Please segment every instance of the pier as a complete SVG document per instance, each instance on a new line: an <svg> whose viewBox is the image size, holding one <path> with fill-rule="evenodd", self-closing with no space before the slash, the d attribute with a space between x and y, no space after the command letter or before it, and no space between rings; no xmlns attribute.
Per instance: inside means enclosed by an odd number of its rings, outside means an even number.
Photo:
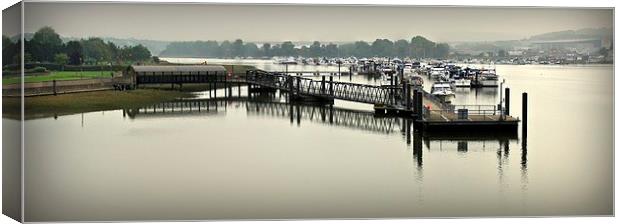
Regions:
<svg viewBox="0 0 620 224"><path fill-rule="evenodd" d="M248 85L248 92L279 92L288 94L288 103L312 103L326 105L333 105L335 99L359 103L372 104L374 108L374 116L379 117L388 117L392 116L410 118L414 119L414 124L426 130L458 131L477 130L516 132L520 120L509 115L509 92L507 88L506 99L506 107L502 108L497 105L453 105L442 101L433 95L420 88L406 82L391 73L389 85L372 85L347 82L334 81L333 76L321 76L320 80L306 77L289 75L285 73L256 70L248 70L244 77L232 77L220 66L184 66L185 68L174 68L183 66L146 66L142 68L134 66L134 78L136 86L143 84L178 84L181 88L183 83L206 83L213 87L224 87L228 96L232 95L232 86Z"/></svg>

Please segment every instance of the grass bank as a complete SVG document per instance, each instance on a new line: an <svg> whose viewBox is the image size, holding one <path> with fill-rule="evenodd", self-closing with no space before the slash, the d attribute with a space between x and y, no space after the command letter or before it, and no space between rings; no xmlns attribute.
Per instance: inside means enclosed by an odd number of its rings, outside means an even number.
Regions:
<svg viewBox="0 0 620 224"><path fill-rule="evenodd" d="M185 97L193 97L193 94L186 92L173 91L150 89L140 89L129 91L102 91L78 93L45 96L25 97L25 112L26 119L89 112L141 107ZM20 98L16 97L3 97L3 116L11 118L18 117L19 113Z"/></svg>
<svg viewBox="0 0 620 224"><path fill-rule="evenodd" d="M53 71L49 73L33 74L28 74L24 76L24 83L39 82L57 80L74 80L78 79L101 78L110 78L113 71ZM20 82L20 77L3 77L2 82L3 85L15 84Z"/></svg>

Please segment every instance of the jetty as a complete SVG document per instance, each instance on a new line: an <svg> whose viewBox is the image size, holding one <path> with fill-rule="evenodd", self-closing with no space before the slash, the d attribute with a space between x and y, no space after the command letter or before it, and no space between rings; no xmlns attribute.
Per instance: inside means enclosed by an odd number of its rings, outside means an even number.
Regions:
<svg viewBox="0 0 620 224"><path fill-rule="evenodd" d="M398 81L398 76L390 75L390 85L372 85L349 82L334 81L334 76L323 76L311 78L279 72L271 72L260 70L248 70L244 76L231 76L223 66L203 65L199 66L132 66L132 74L135 86L150 84L168 84L181 86L186 83L205 83L214 88L219 87L226 89L225 94L232 96L231 86L247 85L249 92L279 92L288 94L288 103L310 103L328 105L333 105L335 100L340 100L374 105L374 117L387 117L392 116L410 118L414 119L414 123L425 130L458 131L466 131L473 130L517 132L520 119L510 116L510 93L508 88L505 89L506 105L503 109L498 105L453 105L444 102L419 87L402 80Z"/></svg>

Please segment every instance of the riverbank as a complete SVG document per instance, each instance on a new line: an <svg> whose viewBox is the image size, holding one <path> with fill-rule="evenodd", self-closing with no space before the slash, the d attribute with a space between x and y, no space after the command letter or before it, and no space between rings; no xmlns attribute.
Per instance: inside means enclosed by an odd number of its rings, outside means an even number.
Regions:
<svg viewBox="0 0 620 224"><path fill-rule="evenodd" d="M25 119L29 119L81 113L98 111L113 110L128 108L133 108L155 104L160 102L171 101L180 98L189 98L194 96L194 94L187 92L153 89L139 89L130 91L102 91L78 93L30 97L25 97ZM20 97L3 97L3 116L9 118L17 118L20 112Z"/></svg>
<svg viewBox="0 0 620 224"><path fill-rule="evenodd" d="M58 81L63 80L78 80L82 79L103 78L109 78L113 76L114 72L112 71L53 71L48 73L34 74L26 74L24 77L24 82L29 83L42 82L56 80ZM6 76L2 78L2 86L7 85L16 84L21 82L21 78L18 76Z"/></svg>

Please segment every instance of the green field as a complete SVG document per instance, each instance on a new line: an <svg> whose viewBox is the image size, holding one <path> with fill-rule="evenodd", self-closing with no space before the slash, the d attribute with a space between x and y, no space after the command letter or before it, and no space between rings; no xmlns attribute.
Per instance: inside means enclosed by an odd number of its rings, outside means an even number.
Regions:
<svg viewBox="0 0 620 224"><path fill-rule="evenodd" d="M77 79L100 78L110 78L112 71L53 71L52 73L46 74L30 75L26 75L24 82L28 83L33 82L39 82L57 80L73 80ZM12 84L19 83L20 81L19 77L3 77L2 82L3 85L7 85Z"/></svg>

